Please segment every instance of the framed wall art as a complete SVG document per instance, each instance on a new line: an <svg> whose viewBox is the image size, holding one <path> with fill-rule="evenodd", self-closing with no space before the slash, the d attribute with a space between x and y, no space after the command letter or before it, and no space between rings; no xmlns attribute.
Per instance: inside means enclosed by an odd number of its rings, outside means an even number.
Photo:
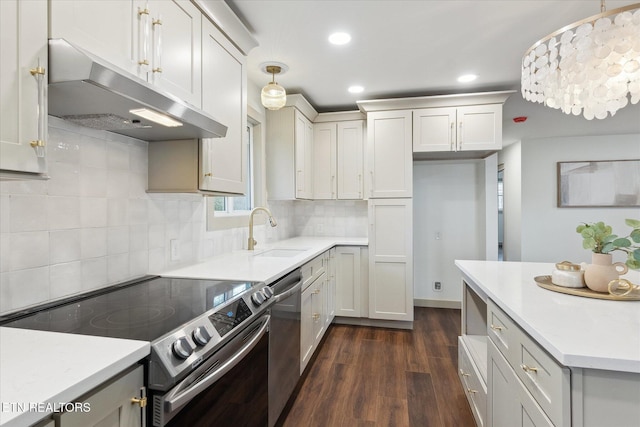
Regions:
<svg viewBox="0 0 640 427"><path fill-rule="evenodd" d="M557 163L558 201L558 207L640 207L640 160L617 160L615 161L574 161Z"/></svg>

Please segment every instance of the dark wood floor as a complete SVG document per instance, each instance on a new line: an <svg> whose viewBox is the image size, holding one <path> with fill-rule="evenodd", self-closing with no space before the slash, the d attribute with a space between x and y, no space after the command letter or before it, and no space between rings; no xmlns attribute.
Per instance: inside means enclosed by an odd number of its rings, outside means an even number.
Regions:
<svg viewBox="0 0 640 427"><path fill-rule="evenodd" d="M331 325L312 365L307 367L308 371L283 423L285 427L315 426L322 427L345 426L421 426L452 426L457 427L476 426L457 375L457 337L460 332L460 311L449 309L415 308L414 331L339 325Z"/></svg>

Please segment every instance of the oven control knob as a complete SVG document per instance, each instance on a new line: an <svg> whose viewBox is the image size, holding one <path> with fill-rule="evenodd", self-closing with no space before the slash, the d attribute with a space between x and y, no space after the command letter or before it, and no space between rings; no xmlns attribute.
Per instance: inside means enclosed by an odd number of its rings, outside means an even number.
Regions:
<svg viewBox="0 0 640 427"><path fill-rule="evenodd" d="M266 299L265 295L260 291L256 292L251 296L252 301L258 306L262 304Z"/></svg>
<svg viewBox="0 0 640 427"><path fill-rule="evenodd" d="M175 356L181 359L185 359L189 357L192 353L193 349L186 338L187 337L181 337L173 343L172 348L173 352Z"/></svg>
<svg viewBox="0 0 640 427"><path fill-rule="evenodd" d="M273 290L269 287L268 286L264 288L263 287L262 291L266 297L267 299L271 298L274 294Z"/></svg>
<svg viewBox="0 0 640 427"><path fill-rule="evenodd" d="M192 337L197 346L198 345L203 346L207 344L211 338L211 337L207 331L203 326L198 326L200 327L195 328L192 333Z"/></svg>

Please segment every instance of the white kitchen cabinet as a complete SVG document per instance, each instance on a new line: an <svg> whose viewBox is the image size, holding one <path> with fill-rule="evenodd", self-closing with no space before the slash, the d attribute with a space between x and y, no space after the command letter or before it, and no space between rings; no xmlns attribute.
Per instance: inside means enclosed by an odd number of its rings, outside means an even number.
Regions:
<svg viewBox="0 0 640 427"><path fill-rule="evenodd" d="M76 400L80 404L86 404L90 407L90 411L77 411L53 414L57 427L144 427L146 398L143 375L144 370L142 365L136 365L103 385Z"/></svg>
<svg viewBox="0 0 640 427"><path fill-rule="evenodd" d="M202 106L205 111L227 126L227 135L222 138L202 139L199 188L203 190L233 194L244 194L246 190L247 162L247 143L246 139L247 115L247 81L246 58L209 20L203 18L202 45L202 55L203 75L208 76L202 82Z"/></svg>
<svg viewBox="0 0 640 427"><path fill-rule="evenodd" d="M315 123L314 127L313 152L314 199L362 199L364 194L363 169L363 161L364 141L363 134L364 120L352 120L348 121Z"/></svg>
<svg viewBox="0 0 640 427"><path fill-rule="evenodd" d="M266 140L267 186L268 198L272 200L313 199L313 126L311 121L318 114L309 103L300 95L289 95L287 99L287 105L279 110L267 110L266 114L267 122Z"/></svg>
<svg viewBox="0 0 640 427"><path fill-rule="evenodd" d="M201 65L201 31L202 13L188 0L118 0L102 1L70 0L50 0L50 38L61 38L135 75L200 108L202 104L201 95L202 70Z"/></svg>
<svg viewBox="0 0 640 427"><path fill-rule="evenodd" d="M0 64L0 100L2 104L2 111L0 117L0 175L7 176L17 172L26 172L36 177L47 172L46 155L47 111L46 90L48 58L47 39L47 3L42 1L2 0L0 4L1 17L0 36L0 45L2 53Z"/></svg>
<svg viewBox="0 0 640 427"><path fill-rule="evenodd" d="M367 142L368 164L367 169L370 181L369 192L369 198L399 198L412 197L412 112L406 110L373 112L367 114Z"/></svg>
<svg viewBox="0 0 640 427"><path fill-rule="evenodd" d="M336 248L333 248L326 252L325 253L325 259L327 267L326 276L325 294L326 298L325 321L325 328L328 328L332 322L336 314Z"/></svg>
<svg viewBox="0 0 640 427"><path fill-rule="evenodd" d="M309 361L313 355L326 329L325 322L325 316L326 296L325 291L326 271L319 276L302 292L301 301L301 374L303 373Z"/></svg>
<svg viewBox="0 0 640 427"><path fill-rule="evenodd" d="M62 38L125 70L146 80L148 71L152 61L151 16L145 0L121 0L99 1L73 0L49 0L50 7L49 38Z"/></svg>
<svg viewBox="0 0 640 427"><path fill-rule="evenodd" d="M149 76L149 81L155 85L185 101L199 108L202 107L202 75L202 14L190 0L150 0L149 7L152 19L153 53ZM206 79L213 79L209 74Z"/></svg>
<svg viewBox="0 0 640 427"><path fill-rule="evenodd" d="M370 224L369 237L369 318L406 321L413 321L413 279L412 228L413 204L411 199L369 199L369 220Z"/></svg>
<svg viewBox="0 0 640 427"><path fill-rule="evenodd" d="M455 107L429 108L413 110L413 152L461 151L496 150L502 149L502 104L490 104Z"/></svg>
<svg viewBox="0 0 640 427"><path fill-rule="evenodd" d="M361 295L362 284L361 279L361 252L360 247L354 247L340 246L335 248L336 302L336 315L347 317L354 317L358 318L362 316L361 305L362 300Z"/></svg>

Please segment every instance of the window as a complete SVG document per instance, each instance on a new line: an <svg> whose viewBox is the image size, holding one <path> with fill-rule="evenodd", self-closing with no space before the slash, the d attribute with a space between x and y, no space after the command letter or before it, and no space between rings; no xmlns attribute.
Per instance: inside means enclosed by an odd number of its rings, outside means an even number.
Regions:
<svg viewBox="0 0 640 427"><path fill-rule="evenodd" d="M253 134L254 132L253 125L250 124L247 126L245 138L247 161L246 196L228 197L214 197L213 203L215 215L218 216L228 215L247 214L254 206L253 175Z"/></svg>

